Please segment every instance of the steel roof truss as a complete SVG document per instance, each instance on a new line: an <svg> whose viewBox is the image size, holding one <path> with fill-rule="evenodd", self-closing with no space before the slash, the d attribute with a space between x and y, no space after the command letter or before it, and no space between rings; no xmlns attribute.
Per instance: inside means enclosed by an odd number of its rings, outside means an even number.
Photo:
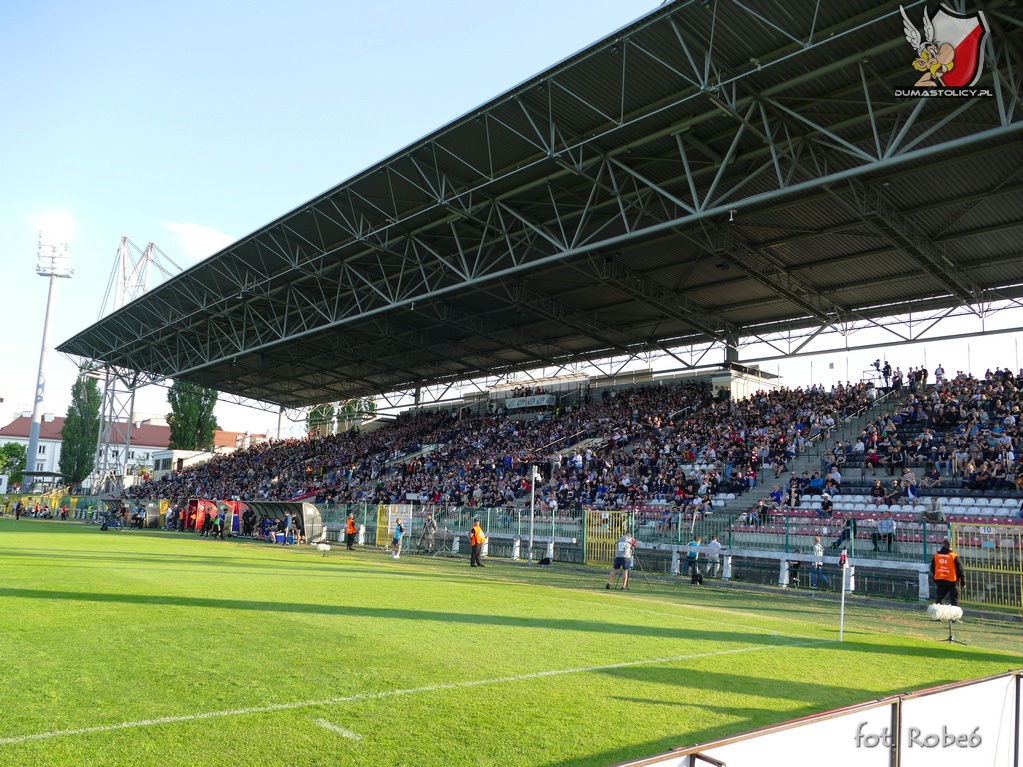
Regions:
<svg viewBox="0 0 1023 767"><path fill-rule="evenodd" d="M544 364L553 364L555 357L566 353L554 344L529 337L517 328L498 327L489 322L485 315L461 311L450 300L436 309L439 322L452 324L471 335L485 338L527 356L537 355Z"/></svg>
<svg viewBox="0 0 1023 767"><path fill-rule="evenodd" d="M896 206L886 198L880 187L868 190L856 183L851 186L855 194L861 216L898 248L916 261L925 273L937 279L949 290L967 304L972 304L981 300L983 292L974 280L947 257L943 247L933 243L914 221L900 212Z"/></svg>
<svg viewBox="0 0 1023 767"><path fill-rule="evenodd" d="M774 262L773 257L743 242L733 226L727 224L718 228L714 251L752 278L784 296L790 301L823 322L830 322L843 317L847 311L801 280Z"/></svg>
<svg viewBox="0 0 1023 767"><path fill-rule="evenodd" d="M777 31L797 45L802 46L808 46L812 37L812 26L809 35L810 39L804 40L795 36L779 25L771 21L761 14L744 4L739 0L732 0L733 4L745 11L769 27ZM814 19L815 24L817 14L815 10Z"/></svg>
<svg viewBox="0 0 1023 767"><path fill-rule="evenodd" d="M700 207L701 212L705 211L711 203L715 190L729 167L734 157L740 141L746 129L749 120L755 108L755 103L751 103L744 118L740 123L739 127L726 154L721 163L709 187L703 196L703 201Z"/></svg>
<svg viewBox="0 0 1023 767"><path fill-rule="evenodd" d="M658 311L685 324L694 330L716 341L724 343L731 324L682 295L665 290L651 280L628 270L609 258L591 259L589 263L592 271L604 284L614 287L638 301L654 306ZM698 321L695 317L704 317L717 319L724 332L710 327Z"/></svg>
<svg viewBox="0 0 1023 767"><path fill-rule="evenodd" d="M550 234L545 232L544 235L554 243L558 242L556 237L551 236ZM541 231L538 227L534 226L534 231ZM520 215L521 216L517 216L520 220L524 220L524 217ZM506 204L506 209L510 210L510 208ZM624 163L619 163L619 165L624 165ZM689 181L692 181L691 177ZM624 216L624 209L623 211L622 211ZM591 191L592 194L592 188Z"/></svg>
<svg viewBox="0 0 1023 767"><path fill-rule="evenodd" d="M825 323L815 330L802 342L801 342L792 353L797 354L811 342L830 327L834 323ZM849 323L844 323L842 324L846 325Z"/></svg>
<svg viewBox="0 0 1023 767"><path fill-rule="evenodd" d="M563 240L559 240L555 235L550 232L544 227L537 224L524 215L517 211L505 202L497 202L498 214L503 211L514 217L526 228L547 240L557 249L562 251L568 249L567 243ZM502 228L506 229L504 217L501 216ZM559 223L560 219L555 212L554 222Z"/></svg>
<svg viewBox="0 0 1023 767"><path fill-rule="evenodd" d="M540 152L547 153L551 151L551 146L548 142L548 136L539 128L529 107L522 98L516 98L515 103L535 134L530 137L502 118L494 111L487 113L486 119L494 122L532 146Z"/></svg>
<svg viewBox="0 0 1023 767"><path fill-rule="evenodd" d="M534 313L561 324L585 337L598 340L610 348L629 354L629 345L638 341L635 337L626 339L625 334L613 330L607 332L596 313L573 313L567 310L559 299L533 291L518 283L513 289L516 302L527 304Z"/></svg>
<svg viewBox="0 0 1023 767"><path fill-rule="evenodd" d="M616 167L620 168L640 182L646 187L652 190L679 207L691 213L696 213L696 207L667 191L654 182L647 178L637 171L631 168L619 159L612 157L609 161Z"/></svg>
<svg viewBox="0 0 1023 767"><path fill-rule="evenodd" d="M530 271L582 262L594 251L613 251L718 224L731 208L764 210L830 185L867 175L918 173L938 158L965 157L964 147L998 143L1004 147L1018 135L1019 43L993 24L985 65L996 93L997 110L975 101L881 103L876 97L891 85L868 78L864 62L876 55L893 66L891 52L905 44L895 35L861 53L827 61L811 51L853 33L888 28L899 15L862 6L841 19L829 5L824 30L815 33L820 5L797 21L782 22L785 5L739 3L713 3L711 20L679 25L694 4L678 3L637 23L619 38L581 53L526 86L513 91L285 217L85 332L70 347L120 361L151 360L161 368L196 374L242 348L257 353L382 315L478 290L518 283ZM710 248L807 315L784 322L824 324L855 316L795 277L792 265L726 233ZM981 297L969 275L951 262L933 237L924 240L896 207L859 205L885 235L963 302ZM528 309L608 348L626 352L663 340L630 336L625 322L620 333L608 334L592 313L578 312L530 295ZM722 46L748 21L773 43L750 68ZM637 55L671 86L635 107L644 90L627 93ZM609 72L605 59L587 71L604 94L570 71L578 63L615 54L621 55ZM845 70L853 74L826 94L814 84ZM568 354L550 344L548 359L585 359L601 350ZM990 0L985 7L991 18L1020 24L999 11L1003 0ZM650 281L658 306L673 294ZM694 162L693 149L711 158L711 165ZM787 61L806 52L809 68ZM651 77L635 79L637 89L650 88ZM684 324L687 313L676 307L672 318ZM465 180L450 174L451 168L467 168ZM1005 224L994 222L974 231L992 231ZM760 66L776 73L765 83ZM538 348L531 340L514 351ZM646 147L645 158L628 153ZM678 150L665 151L670 136ZM631 138L615 136L621 125ZM472 356L485 366L492 357Z"/></svg>
<svg viewBox="0 0 1023 767"><path fill-rule="evenodd" d="M1021 86L1020 77L1021 68L1019 63L1013 67L1011 47L1006 45L995 45L994 39L989 39L986 51L988 58L992 63L991 69L997 105L1003 126L1012 122L1014 113L1019 104ZM996 10L988 10L987 13L1022 28L1023 24L1019 19L1014 19ZM1003 72L1003 56L1005 60Z"/></svg>
<svg viewBox="0 0 1023 767"><path fill-rule="evenodd" d="M670 25L681 50L685 56L688 63L692 69L695 80L695 85L701 90L707 89L708 81L705 72L696 64L696 59L699 55L699 50L700 46L697 40L692 41L692 45L686 38L687 36L682 28L677 21L677 17L672 16L669 20ZM697 57L694 57L692 48L696 49ZM679 75L688 81L690 79L683 75Z"/></svg>

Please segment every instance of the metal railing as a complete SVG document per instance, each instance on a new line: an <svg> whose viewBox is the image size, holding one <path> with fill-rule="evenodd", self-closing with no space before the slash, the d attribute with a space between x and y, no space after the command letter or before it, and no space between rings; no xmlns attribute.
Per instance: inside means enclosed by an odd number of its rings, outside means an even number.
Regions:
<svg viewBox="0 0 1023 767"><path fill-rule="evenodd" d="M715 535L724 549L751 550L811 554L818 536L827 554L837 555L842 548L851 556L882 561L927 563L948 532L947 524L922 521L899 521L892 538L877 533L875 519L855 518L854 532L850 534L841 519L805 514L769 514L763 518L747 513L697 515L645 508L633 511L633 533L640 542L652 544L684 545L699 537L704 545ZM415 546L421 536L427 515L433 514L440 537L467 536L474 519L479 518L486 535L527 540L529 533L529 511L510 507L484 508L397 504L388 506L401 515L406 533L405 548ZM535 514L533 522L534 541L539 545L554 541L560 545L584 545L584 511L559 512L553 515L548 511ZM379 514L377 505L341 506L320 506L323 523L342 526L350 510L355 514L356 524L365 526L367 542L375 540Z"/></svg>

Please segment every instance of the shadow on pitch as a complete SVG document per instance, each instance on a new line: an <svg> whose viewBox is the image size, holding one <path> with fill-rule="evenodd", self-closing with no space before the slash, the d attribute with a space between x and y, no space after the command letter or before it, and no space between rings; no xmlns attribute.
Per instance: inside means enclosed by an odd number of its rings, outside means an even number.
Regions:
<svg viewBox="0 0 1023 767"><path fill-rule="evenodd" d="M408 621L424 621L470 625L499 626L615 634L693 641L725 641L729 643L786 647L790 642L768 634L721 632L699 629L658 627L574 619L556 619L541 617L492 615L483 613L463 613L396 608L224 599L188 596L76 592L20 588L0 587L0 597L52 600L91 603L116 603L145 606L149 605L304 614L320 614L356 618Z"/></svg>
<svg viewBox="0 0 1023 767"><path fill-rule="evenodd" d="M374 573L379 569L371 567L364 561L356 558L334 557L323 561L321 557L306 557L283 560L232 555L228 546L221 546L223 542L211 541L209 554L195 553L167 553L108 550L102 552L39 548L0 551L0 560L13 559L35 560L79 566L105 566L112 564L128 567L142 564L175 569L188 565L205 566L207 573L216 568L227 568L238 571L255 571L264 572L283 567L288 574L302 574L314 571L337 574L352 574L357 572ZM276 552L285 547L271 548L271 544L262 544L263 548L249 550L257 553ZM336 565L345 561L345 570L340 570Z"/></svg>
<svg viewBox="0 0 1023 767"><path fill-rule="evenodd" d="M800 647L789 638L768 633L734 632L724 624L721 631L685 627L663 627L573 619L418 610L383 606L379 607L223 599L205 597L139 594L98 593L0 587L0 597L52 600L91 603L118 603L144 606L148 605L303 614L320 614L346 617L404 621L425 621L454 624L513 627L649 637L662 639L713 642L726 642L730 644L784 648ZM831 649L882 655L892 654L947 659L949 651L944 645L932 646L926 645L889 647L853 641L815 645ZM986 652L965 648L963 652L972 660L1018 663L1018 657L1007 653Z"/></svg>

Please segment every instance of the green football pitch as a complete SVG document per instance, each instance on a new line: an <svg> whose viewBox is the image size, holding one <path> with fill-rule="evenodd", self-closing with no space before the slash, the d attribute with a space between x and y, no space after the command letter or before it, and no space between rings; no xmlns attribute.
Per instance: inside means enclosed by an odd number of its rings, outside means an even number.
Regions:
<svg viewBox="0 0 1023 767"><path fill-rule="evenodd" d="M0 765L43 765L608 765L877 697L1000 672L1023 665L1023 645L1018 624L971 619L957 632L970 646L942 644L943 626L927 620L917 607L848 605L844 643L838 643L838 605L832 601L645 579L637 573L628 592L604 590L605 572L568 566L541 569L492 559L484 570L469 569L466 559L409 557L393 560L378 550L333 550L324 558L312 547L276 547L248 541L218 541L153 531L107 531L72 523L1 518L0 523Z"/></svg>

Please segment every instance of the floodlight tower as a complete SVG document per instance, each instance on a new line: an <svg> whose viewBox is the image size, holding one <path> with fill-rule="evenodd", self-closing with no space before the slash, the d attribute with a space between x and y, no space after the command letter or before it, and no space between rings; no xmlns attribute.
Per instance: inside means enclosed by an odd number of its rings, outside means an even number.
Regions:
<svg viewBox="0 0 1023 767"><path fill-rule="evenodd" d="M123 488L128 469L134 412L135 395L142 379L141 374L137 371L110 364L91 369L87 374L102 383L101 420L93 471L90 476L91 492L96 493L119 491ZM100 319L106 314L110 303L110 311L117 311L147 292L150 279L150 267L155 266L165 278L173 275L167 265L180 272L179 267L151 241L143 252L124 235L120 242L104 300L100 310Z"/></svg>
<svg viewBox="0 0 1023 767"><path fill-rule="evenodd" d="M69 267L68 247L67 243L50 243L44 242L43 234L40 230L37 252L37 274L49 278L49 285L44 322L37 381L24 474L26 479L37 475L36 466L43 403L45 394L46 376L45 372L47 353L50 342L49 337L50 323L57 279L71 277L74 271Z"/></svg>

